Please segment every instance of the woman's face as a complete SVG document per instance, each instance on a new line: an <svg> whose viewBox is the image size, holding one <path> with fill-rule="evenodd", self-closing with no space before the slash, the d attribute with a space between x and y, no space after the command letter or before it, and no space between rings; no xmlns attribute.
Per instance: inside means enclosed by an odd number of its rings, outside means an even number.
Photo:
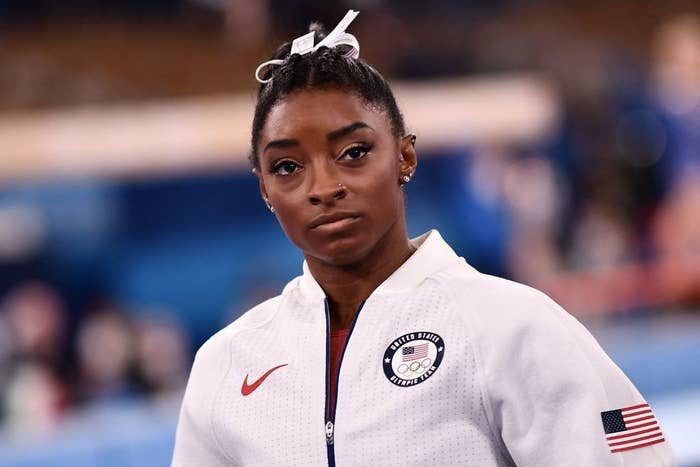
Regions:
<svg viewBox="0 0 700 467"><path fill-rule="evenodd" d="M405 241L406 237L401 176L412 174L416 164L415 152L409 137L397 138L385 113L381 110L369 107L359 96L338 90L302 90L287 96L271 110L261 134L258 150L260 169L255 171L259 178L262 195L268 199L286 235L307 257L333 265L351 265L360 262L375 250L381 241Z"/></svg>

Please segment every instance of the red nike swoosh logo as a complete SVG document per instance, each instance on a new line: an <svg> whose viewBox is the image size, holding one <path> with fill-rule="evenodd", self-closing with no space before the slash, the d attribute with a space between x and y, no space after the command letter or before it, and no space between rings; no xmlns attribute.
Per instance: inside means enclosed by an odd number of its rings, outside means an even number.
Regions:
<svg viewBox="0 0 700 467"><path fill-rule="evenodd" d="M247 373L241 388L241 393L243 396L247 396L257 389L262 383L271 373L280 368L289 365L287 364L283 364L277 366L270 369L266 372L259 378L250 385L248 383L248 377Z"/></svg>

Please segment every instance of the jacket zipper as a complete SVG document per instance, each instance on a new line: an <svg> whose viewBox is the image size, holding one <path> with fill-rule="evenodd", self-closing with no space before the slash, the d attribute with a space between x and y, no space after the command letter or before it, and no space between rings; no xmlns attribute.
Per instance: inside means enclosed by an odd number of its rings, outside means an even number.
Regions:
<svg viewBox="0 0 700 467"><path fill-rule="evenodd" d="M334 437L335 431L335 415L337 412L337 401L339 390L338 384L340 371L345 352L359 314L365 304L365 300L360 304L354 316L342 349L338 366L335 375L330 375L330 360L331 356L330 347L331 340L330 319L330 311L328 299L324 298L324 303L326 318L326 380L325 427L326 440L328 463L330 467L335 467ZM331 378L335 378L335 391L333 405L335 409L331 415L330 410L330 386Z"/></svg>

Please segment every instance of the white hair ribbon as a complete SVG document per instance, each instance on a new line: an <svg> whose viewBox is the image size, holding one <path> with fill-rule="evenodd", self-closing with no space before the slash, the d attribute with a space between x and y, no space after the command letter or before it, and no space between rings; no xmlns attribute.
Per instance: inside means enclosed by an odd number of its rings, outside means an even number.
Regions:
<svg viewBox="0 0 700 467"><path fill-rule="evenodd" d="M359 13L359 11L349 10L344 17L332 31L320 42L313 46L315 32L312 31L295 39L292 44L290 55L296 54L303 55L316 50L322 47L334 48L340 46L348 46L349 50L344 54L346 57L355 59L359 57L360 46L358 40L351 34L344 31L351 23ZM260 64L255 71L255 77L257 81L263 84L268 82L273 78L263 79L260 77L260 73L266 66L279 65L283 64L285 60L279 59L273 59Z"/></svg>

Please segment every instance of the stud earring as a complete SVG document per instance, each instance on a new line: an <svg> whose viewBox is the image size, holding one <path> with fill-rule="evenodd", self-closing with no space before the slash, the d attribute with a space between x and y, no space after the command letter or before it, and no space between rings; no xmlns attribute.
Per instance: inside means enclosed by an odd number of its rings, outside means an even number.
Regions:
<svg viewBox="0 0 700 467"><path fill-rule="evenodd" d="M274 208L269 201L268 198L264 197L264 201L268 209L273 213L275 212Z"/></svg>
<svg viewBox="0 0 700 467"><path fill-rule="evenodd" d="M411 140L411 144L415 146L416 140L416 136L414 135L412 135Z"/></svg>
<svg viewBox="0 0 700 467"><path fill-rule="evenodd" d="M408 175L403 175L401 178L402 183L401 184L403 185L408 183L411 179L412 178Z"/></svg>

